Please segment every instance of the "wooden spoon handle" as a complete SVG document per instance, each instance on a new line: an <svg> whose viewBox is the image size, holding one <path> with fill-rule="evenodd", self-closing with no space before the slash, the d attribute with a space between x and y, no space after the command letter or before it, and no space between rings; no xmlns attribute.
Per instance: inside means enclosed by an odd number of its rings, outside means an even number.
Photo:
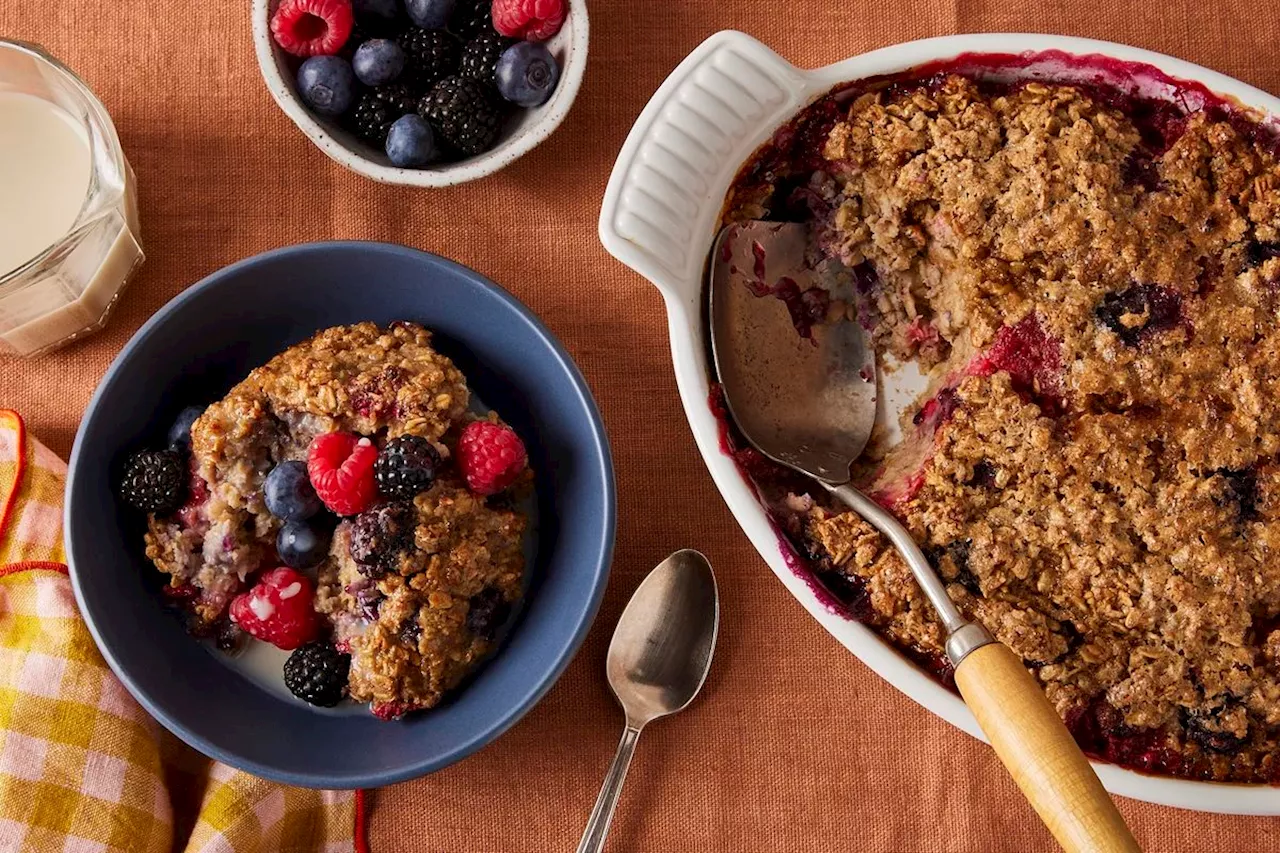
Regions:
<svg viewBox="0 0 1280 853"><path fill-rule="evenodd" d="M1138 845L1094 771L1039 686L1014 653L998 641L976 649L963 658L954 675L957 686L1000 759L1037 813L1067 853L1141 853Z"/></svg>

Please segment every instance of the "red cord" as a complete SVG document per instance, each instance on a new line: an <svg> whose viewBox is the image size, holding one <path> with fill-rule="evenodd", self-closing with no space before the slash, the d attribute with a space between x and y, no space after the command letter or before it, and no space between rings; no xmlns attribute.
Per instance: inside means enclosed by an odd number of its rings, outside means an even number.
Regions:
<svg viewBox="0 0 1280 853"><path fill-rule="evenodd" d="M57 572L65 575L69 574L68 567L62 563L39 561L27 561L0 566L0 577L27 571L40 570Z"/></svg>
<svg viewBox="0 0 1280 853"><path fill-rule="evenodd" d="M366 790L356 789L355 795L354 840L355 853L371 853L367 835Z"/></svg>
<svg viewBox="0 0 1280 853"><path fill-rule="evenodd" d="M0 505L0 537L4 532L15 504L22 483L26 462L25 424L17 412L10 410L0 410L0 422L7 417L12 419L15 425L16 438L17 466L11 490Z"/></svg>

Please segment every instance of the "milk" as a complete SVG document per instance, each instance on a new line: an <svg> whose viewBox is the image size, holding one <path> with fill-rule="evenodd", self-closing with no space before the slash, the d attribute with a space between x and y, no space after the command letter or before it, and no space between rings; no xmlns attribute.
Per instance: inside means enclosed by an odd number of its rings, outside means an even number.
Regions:
<svg viewBox="0 0 1280 853"><path fill-rule="evenodd" d="M94 137L103 150L94 151L85 122L46 98L13 90L0 90L0 278L21 269L0 287L0 341L21 355L40 353L102 327L129 276L144 259L135 235L139 234L132 172L120 154L120 166L102 167L116 154L103 136ZM22 267L54 246L59 250L50 260L28 270ZM91 222L81 221L89 204Z"/></svg>
<svg viewBox="0 0 1280 853"><path fill-rule="evenodd" d="M46 100L22 93L0 91L0 275L16 269L61 240L75 222L88 194L91 172L91 155L88 137L82 123L62 109Z"/></svg>

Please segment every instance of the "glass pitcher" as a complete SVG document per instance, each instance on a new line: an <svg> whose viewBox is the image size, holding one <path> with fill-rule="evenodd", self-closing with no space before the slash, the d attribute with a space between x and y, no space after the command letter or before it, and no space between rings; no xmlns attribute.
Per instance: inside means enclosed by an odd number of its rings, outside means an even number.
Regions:
<svg viewBox="0 0 1280 853"><path fill-rule="evenodd" d="M37 46L0 39L0 343L21 355L39 355L103 328L122 290L144 258L140 243L134 174L123 153L114 127L102 104L74 73Z"/></svg>

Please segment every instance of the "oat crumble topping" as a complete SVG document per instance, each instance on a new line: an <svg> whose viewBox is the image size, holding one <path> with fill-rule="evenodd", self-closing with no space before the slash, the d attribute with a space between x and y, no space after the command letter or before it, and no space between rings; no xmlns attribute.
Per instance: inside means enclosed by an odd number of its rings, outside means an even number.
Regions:
<svg viewBox="0 0 1280 853"><path fill-rule="evenodd" d="M1270 146L1212 110L1157 125L1086 88L1036 83L994 86L953 75L863 92L834 110L830 98L811 109L829 115L822 134L801 126L818 144L809 163L747 165L730 197L725 218L805 218L813 223L815 256L837 259L859 279L858 319L871 327L878 351L933 369L933 391L903 428L929 444L928 460L905 480L883 474L872 484L923 545L961 608L1021 655L1086 749L1141 770L1223 780L1280 782L1280 490L1274 485L1280 434L1280 167ZM942 654L942 630L899 555L868 524L783 475L756 477L773 513L818 570L849 591L850 608L900 646L937 659Z"/></svg>

